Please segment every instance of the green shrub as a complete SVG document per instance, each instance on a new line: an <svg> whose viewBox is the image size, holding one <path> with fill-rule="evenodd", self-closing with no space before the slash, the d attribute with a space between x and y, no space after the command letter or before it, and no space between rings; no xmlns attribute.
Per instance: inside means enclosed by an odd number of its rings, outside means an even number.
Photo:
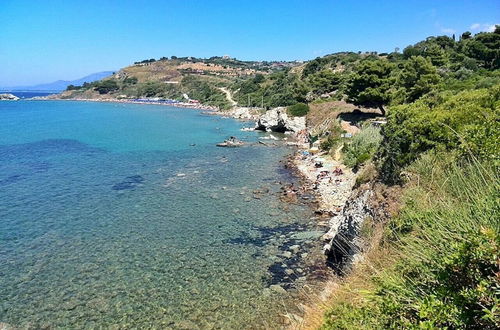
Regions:
<svg viewBox="0 0 500 330"><path fill-rule="evenodd" d="M305 116L309 111L309 106L306 104L302 103L298 103L293 105L292 105L287 108L288 113L293 116L300 117Z"/></svg>
<svg viewBox="0 0 500 330"><path fill-rule="evenodd" d="M124 85L125 84L136 84L138 81L139 80L135 77L128 77L123 80Z"/></svg>
<svg viewBox="0 0 500 330"><path fill-rule="evenodd" d="M433 96L425 97L411 104L393 107L388 116L388 123L384 127L382 133L384 137L381 146L379 156L383 178L388 182L398 182L400 169L408 165L415 160L424 152L432 149L453 151L462 159L472 156L490 160L498 160L500 153L500 105L500 84L492 88L464 91L455 95L446 92Z"/></svg>
<svg viewBox="0 0 500 330"><path fill-rule="evenodd" d="M345 145L344 150L344 163L348 166L353 168L357 168L368 160L371 159L376 152L379 145L382 139L380 132L380 128L369 126L364 128L357 134L353 136L350 142Z"/></svg>
<svg viewBox="0 0 500 330"><path fill-rule="evenodd" d="M106 94L110 92L115 91L119 89L119 87L116 81L114 80L105 80L95 83L94 89L100 93L98 94Z"/></svg>

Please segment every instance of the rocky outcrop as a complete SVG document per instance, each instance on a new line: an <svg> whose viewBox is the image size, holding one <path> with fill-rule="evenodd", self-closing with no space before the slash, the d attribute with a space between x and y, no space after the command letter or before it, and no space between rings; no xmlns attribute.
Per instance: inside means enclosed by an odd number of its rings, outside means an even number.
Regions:
<svg viewBox="0 0 500 330"><path fill-rule="evenodd" d="M256 124L255 129L264 131L283 132L290 131L296 133L306 128L306 122L305 117L290 117L286 112L286 108L282 107L278 107L268 111L264 114L260 116Z"/></svg>
<svg viewBox="0 0 500 330"><path fill-rule="evenodd" d="M258 110L254 108L242 107L235 107L230 110L224 112L224 115L228 115L233 118L245 120L253 120L258 117Z"/></svg>
<svg viewBox="0 0 500 330"><path fill-rule="evenodd" d="M326 254L328 258L328 263L339 273L345 272L351 264L355 257L361 252L362 242L360 236L361 227L364 221L369 217L374 218L374 212L369 199L374 195L371 189L362 190L355 190L345 204L341 212L330 219L330 231L322 237L328 242L324 248Z"/></svg>
<svg viewBox="0 0 500 330"><path fill-rule="evenodd" d="M329 223L330 229L323 237L327 244L323 247L328 259L328 263L339 274L343 274L348 271L354 263L361 258L372 243L373 237L363 237L361 230L362 227L374 229L377 224L382 224L386 222L391 218L398 214L401 204L401 186L387 186L383 184L372 181L354 189L339 213L330 219ZM371 221L367 224L364 223L369 219Z"/></svg>
<svg viewBox="0 0 500 330"><path fill-rule="evenodd" d="M8 93L3 93L5 94L0 94L0 100L15 100L13 101L19 100L19 97L16 96L12 94Z"/></svg>

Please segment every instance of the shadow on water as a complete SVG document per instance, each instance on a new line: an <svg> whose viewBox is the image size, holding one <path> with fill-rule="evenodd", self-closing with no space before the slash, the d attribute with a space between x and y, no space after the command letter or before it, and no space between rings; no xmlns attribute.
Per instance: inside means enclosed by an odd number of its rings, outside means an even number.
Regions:
<svg viewBox="0 0 500 330"><path fill-rule="evenodd" d="M0 179L0 186L5 186L5 185L17 183L17 182L22 180L24 177L23 175L17 174L16 175L12 175L4 179Z"/></svg>
<svg viewBox="0 0 500 330"><path fill-rule="evenodd" d="M134 176L129 176L124 179L123 181L112 186L113 191L114 190L127 190L136 188L136 187L144 182L144 178L142 176L138 175L132 175Z"/></svg>
<svg viewBox="0 0 500 330"><path fill-rule="evenodd" d="M8 158L29 156L31 160L34 156L42 157L56 154L77 153L93 153L104 152L104 149L93 147L79 141L70 139L49 139L28 143L8 145L0 146L0 157L4 157Z"/></svg>

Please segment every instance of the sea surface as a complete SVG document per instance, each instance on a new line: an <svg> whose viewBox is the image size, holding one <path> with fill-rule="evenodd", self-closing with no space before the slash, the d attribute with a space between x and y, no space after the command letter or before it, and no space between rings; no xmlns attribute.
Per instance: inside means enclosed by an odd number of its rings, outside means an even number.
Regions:
<svg viewBox="0 0 500 330"><path fill-rule="evenodd" d="M275 327L286 295L269 290L269 286L280 282L272 273L284 263L283 245L300 242L287 240L290 230L308 229L305 223L312 211L303 205L284 205L277 196L282 183L293 179L279 161L291 151L285 147L267 147L255 142L265 133L239 131L247 123L205 115L199 111L161 106L63 101L0 102L0 321L21 328L212 328L235 329ZM249 143L240 148L217 148L215 144L233 135Z"/></svg>

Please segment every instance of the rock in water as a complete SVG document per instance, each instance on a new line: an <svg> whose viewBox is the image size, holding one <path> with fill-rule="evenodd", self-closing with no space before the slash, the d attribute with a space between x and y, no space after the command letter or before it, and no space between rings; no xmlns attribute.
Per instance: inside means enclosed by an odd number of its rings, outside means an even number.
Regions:
<svg viewBox="0 0 500 330"><path fill-rule="evenodd" d="M20 98L12 94L8 93L3 93L5 94L0 94L0 100L12 100L16 101Z"/></svg>

